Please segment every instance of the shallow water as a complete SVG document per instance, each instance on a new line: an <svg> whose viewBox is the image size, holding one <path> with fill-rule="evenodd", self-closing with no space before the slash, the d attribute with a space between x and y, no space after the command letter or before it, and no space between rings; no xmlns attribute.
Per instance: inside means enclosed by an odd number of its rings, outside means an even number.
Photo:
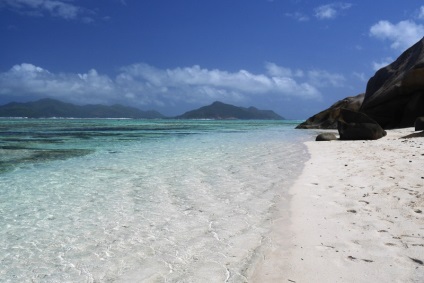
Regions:
<svg viewBox="0 0 424 283"><path fill-rule="evenodd" d="M267 235L272 223L276 203L283 197L292 181L298 176L307 157L302 141L310 138L310 132L292 130L296 124L289 121L192 121L170 120L89 120L67 119L33 120L29 119L11 120L0 120L0 226L0 281L15 282L246 282L247 271L255 262L263 247L271 243Z"/></svg>

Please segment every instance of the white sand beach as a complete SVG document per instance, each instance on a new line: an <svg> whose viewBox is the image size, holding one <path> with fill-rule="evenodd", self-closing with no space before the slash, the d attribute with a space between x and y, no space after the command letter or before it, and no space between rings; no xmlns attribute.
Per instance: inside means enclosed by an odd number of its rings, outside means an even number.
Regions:
<svg viewBox="0 0 424 283"><path fill-rule="evenodd" d="M406 139L400 138L414 133L413 128L389 130L387 137L374 141L356 141L306 142L311 158L306 164L303 172L290 191L290 230L286 229L283 224L287 219L275 222L270 251L265 255L252 275L252 282L424 282L424 137L419 137Z"/></svg>

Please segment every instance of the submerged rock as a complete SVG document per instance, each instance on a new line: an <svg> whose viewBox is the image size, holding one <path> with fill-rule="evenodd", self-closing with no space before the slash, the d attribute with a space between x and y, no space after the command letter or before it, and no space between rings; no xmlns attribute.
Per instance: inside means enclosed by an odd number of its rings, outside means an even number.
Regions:
<svg viewBox="0 0 424 283"><path fill-rule="evenodd" d="M94 150L86 149L39 149L20 147L8 146L10 147L5 146L1 148L3 150L2 155L2 160L0 160L0 173L6 172L11 170L24 164L34 164L56 160L65 160L71 158L84 156L90 154L94 152Z"/></svg>

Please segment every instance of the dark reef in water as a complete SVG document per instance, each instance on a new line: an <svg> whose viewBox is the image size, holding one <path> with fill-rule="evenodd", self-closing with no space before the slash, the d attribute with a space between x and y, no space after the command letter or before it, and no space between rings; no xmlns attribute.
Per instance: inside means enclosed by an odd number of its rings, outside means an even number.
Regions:
<svg viewBox="0 0 424 283"><path fill-rule="evenodd" d="M94 150L84 149L40 149L28 148L17 146L1 146L0 150L7 150L7 155L3 152L4 155L0 161L0 173L6 172L18 166L21 166L27 164L33 164L56 160L63 160L75 157L85 156L95 151Z"/></svg>

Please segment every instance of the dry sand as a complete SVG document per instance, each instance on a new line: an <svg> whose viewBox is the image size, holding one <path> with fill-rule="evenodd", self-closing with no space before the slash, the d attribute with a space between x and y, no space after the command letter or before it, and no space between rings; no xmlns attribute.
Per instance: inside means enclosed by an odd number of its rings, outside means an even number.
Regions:
<svg viewBox="0 0 424 283"><path fill-rule="evenodd" d="M311 158L306 164L303 173L290 190L290 224L287 230L287 220L275 221L272 236L272 244L251 277L251 282L424 282L424 137L405 139L401 137L414 133L412 128L388 131L388 136L376 141L356 141L306 142Z"/></svg>

